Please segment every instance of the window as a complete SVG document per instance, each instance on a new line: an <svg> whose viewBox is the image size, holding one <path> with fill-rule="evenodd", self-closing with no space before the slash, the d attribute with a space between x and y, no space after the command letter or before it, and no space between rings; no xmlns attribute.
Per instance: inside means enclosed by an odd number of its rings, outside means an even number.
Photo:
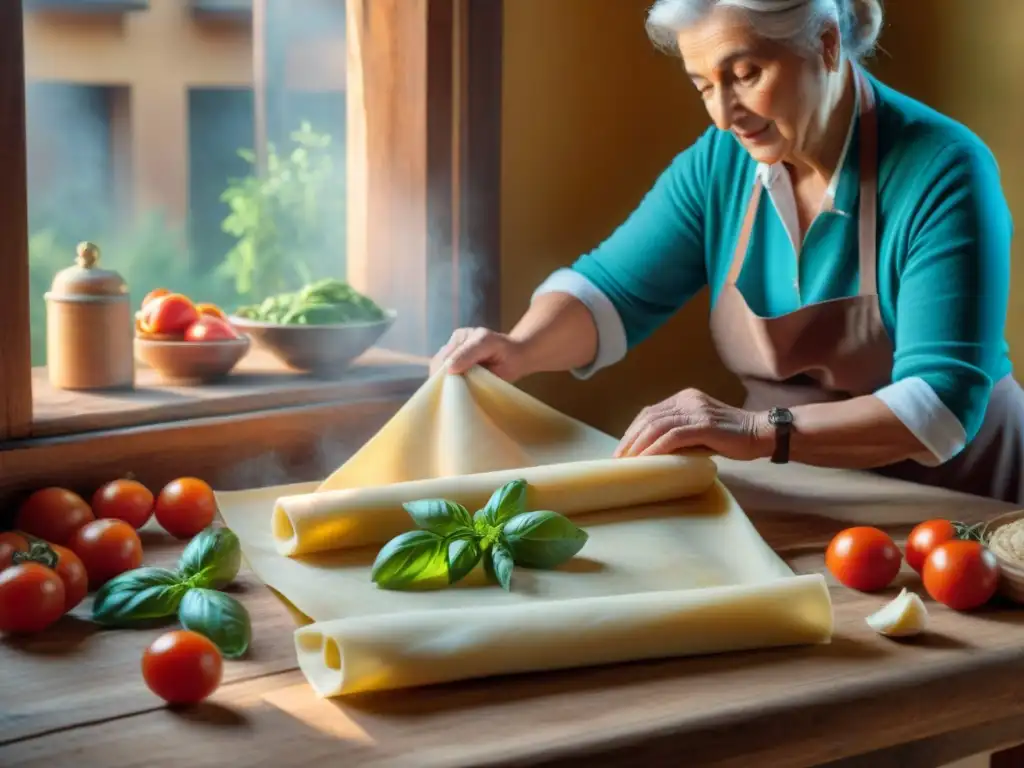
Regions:
<svg viewBox="0 0 1024 768"><path fill-rule="evenodd" d="M331 445L362 440L424 380L426 358L459 325L497 323L501 1L495 0L154 0L126 3L85 0L25 0L0 6L0 141L10 162L0 181L0 231L5 232L0 287L0 466L0 496L14 483L33 484L55 465L84 482L99 470L140 473L128 453L142 449L175 467L217 463L215 452L232 444L232 463L260 461L272 429L284 429L275 462L295 465L340 450L313 436L340 421L360 422ZM97 242L103 266L117 270L127 281L134 311L147 291L161 286L231 310L318 277L338 277L398 315L390 331L340 377L317 377L292 371L267 352L255 348L223 383L195 387L171 386L140 365L133 392L73 392L52 387L47 376L45 293L57 271L73 263L77 241ZM299 227L286 217L277 249L263 246L259 259L231 258L253 232L230 222L226 195L241 205L260 205L269 180L313 205ZM280 167L297 147L305 147L315 182Z"/></svg>

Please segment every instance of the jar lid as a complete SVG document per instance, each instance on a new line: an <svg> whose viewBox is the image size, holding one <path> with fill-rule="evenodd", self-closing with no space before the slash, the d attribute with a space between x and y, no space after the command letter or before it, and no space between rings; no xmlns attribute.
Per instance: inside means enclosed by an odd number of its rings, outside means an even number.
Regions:
<svg viewBox="0 0 1024 768"><path fill-rule="evenodd" d="M129 291L123 278L115 271L103 269L99 266L100 250L94 243L82 242L77 247L76 264L62 270L55 276L50 293L55 297L86 296L123 296Z"/></svg>

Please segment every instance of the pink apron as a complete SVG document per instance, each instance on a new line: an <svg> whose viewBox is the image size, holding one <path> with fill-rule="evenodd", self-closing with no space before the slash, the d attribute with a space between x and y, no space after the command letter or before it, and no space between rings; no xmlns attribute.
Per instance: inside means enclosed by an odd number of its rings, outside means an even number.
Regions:
<svg viewBox="0 0 1024 768"><path fill-rule="evenodd" d="M779 317L763 318L753 312L736 285L746 255L763 190L759 175L755 183L735 248L731 268L710 316L711 332L721 361L742 380L747 392L746 408L756 410L842 400L873 393L891 382L894 349L881 317L876 278L877 267L876 224L878 152L877 119L873 92L860 70L854 67L860 96L860 192L858 225L860 282L857 296L811 304ZM960 454L939 467L928 467L909 460L875 470L878 474L1024 504L1024 391L1010 375L995 384L980 433Z"/></svg>

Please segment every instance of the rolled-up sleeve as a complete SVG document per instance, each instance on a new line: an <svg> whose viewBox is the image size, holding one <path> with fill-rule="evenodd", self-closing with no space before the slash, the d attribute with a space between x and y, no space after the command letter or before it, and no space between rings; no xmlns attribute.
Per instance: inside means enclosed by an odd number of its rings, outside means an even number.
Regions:
<svg viewBox="0 0 1024 768"><path fill-rule="evenodd" d="M696 143L678 156L662 174L627 220L593 251L580 257L570 268L557 271L537 289L534 296L552 292L568 292L586 305L593 315L598 332L598 352L592 363L573 372L577 377L585 378L623 358L628 350L648 337L706 284L704 233L706 194L713 128L708 130Z"/></svg>
<svg viewBox="0 0 1024 768"><path fill-rule="evenodd" d="M982 148L958 144L939 152L924 177L930 182L908 230L909 246L905 262L900 269L895 324L895 350L892 384L876 393L929 450L916 460L927 465L940 465L957 454L979 433L996 377L1005 358L1005 327L1009 290L1012 219L1002 190L996 160Z"/></svg>

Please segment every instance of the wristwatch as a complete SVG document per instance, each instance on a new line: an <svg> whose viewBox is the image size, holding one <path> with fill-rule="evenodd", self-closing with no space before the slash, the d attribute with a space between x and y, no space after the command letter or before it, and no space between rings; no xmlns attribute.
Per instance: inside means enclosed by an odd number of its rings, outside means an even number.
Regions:
<svg viewBox="0 0 1024 768"><path fill-rule="evenodd" d="M785 408L773 407L769 410L768 417L769 423L775 428L775 448L771 458L771 463L782 464L788 463L790 450L790 436L794 419L791 411Z"/></svg>

